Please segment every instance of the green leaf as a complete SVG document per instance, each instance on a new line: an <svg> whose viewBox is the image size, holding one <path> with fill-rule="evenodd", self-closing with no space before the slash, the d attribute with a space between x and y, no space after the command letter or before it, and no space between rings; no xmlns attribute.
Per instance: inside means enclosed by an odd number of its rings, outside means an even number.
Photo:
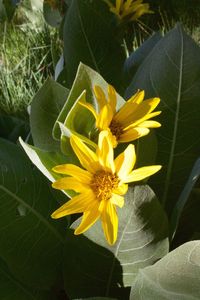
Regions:
<svg viewBox="0 0 200 300"><path fill-rule="evenodd" d="M60 146L59 142L54 140L52 136L52 130L55 122L67 98L68 94L68 90L53 80L52 79L48 79L41 88L35 96L31 104L31 108L30 121L31 131L34 143L35 146L41 149L49 151L60 151Z"/></svg>
<svg viewBox="0 0 200 300"><path fill-rule="evenodd" d="M48 300L52 299L53 300L50 293L38 291L36 290L32 290L29 288L25 287L22 283L17 280L13 276L8 269L8 268L2 260L0 260L0 298L2 299L11 300L15 299L16 300L20 299L21 300Z"/></svg>
<svg viewBox="0 0 200 300"><path fill-rule="evenodd" d="M125 199L125 204L124 208L118 210L119 222L118 240L114 246L109 246L104 236L100 222L98 222L89 229L84 235L76 236L70 231L68 232L64 252L64 273L65 287L67 292L71 298L99 296L109 296L113 297L121 295L122 300L126 291L125 287L132 285L139 269L150 265L168 253L168 236L167 238L168 224L165 214L151 189L147 186L137 186L134 189L130 187ZM73 224L74 229L80 221L80 219ZM71 270L69 274L68 270Z"/></svg>
<svg viewBox="0 0 200 300"><path fill-rule="evenodd" d="M40 149L36 147L30 145L26 143L20 138L19 141L24 150L34 165L52 182L53 182L59 178L64 177L60 174L56 173L52 171L52 168L58 165L66 163L73 163L77 164L77 158L74 157L74 154L72 155L69 154L68 156L63 154L59 152L48 152ZM64 193L67 195L74 195L74 193L69 191Z"/></svg>
<svg viewBox="0 0 200 300"><path fill-rule="evenodd" d="M125 58L125 52L121 46L122 41L116 39L119 35L119 30L116 23L106 4L102 1L74 0L69 8L65 19L64 30L64 54L66 66L68 74L68 84L70 85L73 83L78 66L81 61L94 69L104 77L110 83L119 88L121 85L122 73L122 69Z"/></svg>
<svg viewBox="0 0 200 300"><path fill-rule="evenodd" d="M170 231L172 238L174 237L178 224L180 218L184 208L188 200L191 193L191 192L200 176L200 157L195 163L192 170L187 182L183 190L182 191L180 196L174 208L172 213L170 225L171 229Z"/></svg>
<svg viewBox="0 0 200 300"><path fill-rule="evenodd" d="M154 265L140 270L132 289L130 300L142 300L144 299L153 300L157 299L162 300L199 300L200 298L200 241L193 241L185 244L176 249L168 254L159 261Z"/></svg>
<svg viewBox="0 0 200 300"><path fill-rule="evenodd" d="M199 155L200 149L200 138L198 128L200 128L200 99L200 49L188 35L184 32L179 25L158 42L150 54L139 68L130 85L127 91L127 96L131 95L138 89L144 89L147 97L157 96L161 98L161 104L159 108L162 110L162 114L158 118L162 125L162 127L156 130L158 141L158 148L157 163L163 165L161 172L153 177L150 181L154 189L163 203L166 203L169 210L174 206L181 191L183 186L186 182L191 169Z"/></svg>
<svg viewBox="0 0 200 300"><path fill-rule="evenodd" d="M55 282L60 272L62 257L62 251L64 239L64 231L68 224L67 219L63 219L63 223L53 221L50 216L53 211L57 208L58 204L57 199L61 199L62 193L55 193L46 180L29 161L19 147L0 138L0 188L1 192L0 203L0 228L1 232L0 255L7 264L12 273L21 281L30 286L45 289L49 289Z"/></svg>
<svg viewBox="0 0 200 300"><path fill-rule="evenodd" d="M161 32L156 32L145 41L141 46L131 53L129 57L126 60L124 64L124 73L126 80L130 81L133 77L139 67L150 53L155 46L162 37L163 36L159 33Z"/></svg>

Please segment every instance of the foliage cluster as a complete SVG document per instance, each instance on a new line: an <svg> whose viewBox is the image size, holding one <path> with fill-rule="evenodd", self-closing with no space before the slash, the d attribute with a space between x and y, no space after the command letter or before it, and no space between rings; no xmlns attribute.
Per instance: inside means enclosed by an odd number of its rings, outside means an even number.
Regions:
<svg viewBox="0 0 200 300"><path fill-rule="evenodd" d="M181 299L193 300L200 298L200 233L199 212L200 140L198 128L200 127L200 48L184 30L180 24L163 36L158 31L127 57L127 47L132 44L135 29L128 23L121 23L109 9L104 1L73 0L65 2L65 14L59 9L51 8L48 3L43 4L45 19L53 25L58 26L64 45L63 53L55 69L55 80L49 79L43 84L32 100L30 112L30 135L20 124L11 126L15 131L8 130L7 121L2 119L0 146L0 216L1 241L0 246L0 298L27 300L64 299L146 299L150 300ZM91 105L97 105L93 90L93 85L99 85L107 94L107 83L112 84L118 92L118 105L139 90L145 90L146 98L160 97L162 114L158 117L162 127L136 142L137 156L137 167L159 163L163 166L162 171L147 182L130 187L125 197L125 207L119 210L119 238L114 246L108 245L104 239L100 225L96 224L82 236L76 236L72 233L80 220L69 217L54 222L50 217L51 213L67 200L66 193L54 191L42 173L52 182L61 176L51 171L54 166L65 163L77 163L69 142L71 134L76 134L83 139L90 139L95 123L94 118L78 103L84 92ZM20 134L20 145L7 140L15 141ZM124 146L122 143L116 150L121 152ZM26 156L24 150L31 160L33 165Z"/></svg>

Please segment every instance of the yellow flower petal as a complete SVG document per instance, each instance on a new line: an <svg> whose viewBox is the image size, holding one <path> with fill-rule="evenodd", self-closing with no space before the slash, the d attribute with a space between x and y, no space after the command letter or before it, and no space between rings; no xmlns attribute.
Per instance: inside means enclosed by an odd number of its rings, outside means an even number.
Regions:
<svg viewBox="0 0 200 300"><path fill-rule="evenodd" d="M107 102L104 92L100 86L95 85L94 88L94 93L97 100L99 106L99 110L101 110L107 103Z"/></svg>
<svg viewBox="0 0 200 300"><path fill-rule="evenodd" d="M89 211L84 212L81 223L75 231L74 234L77 235L78 235L86 231L87 230L99 219L100 215L99 211L98 210L98 206L96 205L92 207L91 207Z"/></svg>
<svg viewBox="0 0 200 300"><path fill-rule="evenodd" d="M99 160L100 164L105 168L107 168L113 172L113 174L115 170L114 161L114 153L112 145L112 142L109 137L110 133L109 131L101 131L99 135L99 139L98 144L97 153Z"/></svg>
<svg viewBox="0 0 200 300"><path fill-rule="evenodd" d="M96 127L101 130L106 130L109 126L113 117L113 112L111 106L108 104L104 106L101 110L98 116L96 123Z"/></svg>
<svg viewBox="0 0 200 300"><path fill-rule="evenodd" d="M116 205L120 207L121 209L124 205L124 197L119 195L113 194L112 198L110 200L113 205Z"/></svg>
<svg viewBox="0 0 200 300"><path fill-rule="evenodd" d="M88 183L91 181L92 177L91 173L75 165L71 164L62 164L64 165L59 165L53 168L52 170L57 173L64 174L72 176L76 178L83 183L89 184Z"/></svg>
<svg viewBox="0 0 200 300"><path fill-rule="evenodd" d="M93 115L96 120L97 120L98 116L94 108L91 104L86 102L81 102L80 100L79 104L89 110Z"/></svg>
<svg viewBox="0 0 200 300"><path fill-rule="evenodd" d="M153 98L146 100L141 103L141 104L137 106L137 109L133 111L128 114L126 120L126 124L133 123L137 122L138 120L143 118L147 115L151 113L157 106L159 104L160 100L159 98Z"/></svg>
<svg viewBox="0 0 200 300"><path fill-rule="evenodd" d="M79 193L83 192L87 190L89 186L88 185L81 182L72 177L63 177L65 178L61 178L56 181L52 183L52 187L56 189L63 190L74 190L74 191Z"/></svg>
<svg viewBox="0 0 200 300"><path fill-rule="evenodd" d="M94 173L95 171L95 169L98 164L98 159L96 153L95 153L81 141L81 139L74 135L72 135L70 139L70 142L73 149L75 153L83 167L89 171L89 172Z"/></svg>
<svg viewBox="0 0 200 300"><path fill-rule="evenodd" d="M157 128L161 127L161 124L159 122L151 120L148 120L143 122L138 125L139 127L148 128Z"/></svg>
<svg viewBox="0 0 200 300"><path fill-rule="evenodd" d="M124 182L126 183L139 181L144 179L154 174L160 170L161 168L161 166L159 165L154 165L152 166L142 167L137 169L133 171L125 178L124 177Z"/></svg>
<svg viewBox="0 0 200 300"><path fill-rule="evenodd" d="M112 109L113 113L113 115L116 111L116 104L117 100L116 93L115 89L110 85L108 87L108 105L109 103Z"/></svg>
<svg viewBox="0 0 200 300"><path fill-rule="evenodd" d="M124 182L124 178L130 173L134 166L136 161L135 147L131 144L129 144L125 151L120 154L115 160L115 164L116 172L119 178Z"/></svg>
<svg viewBox="0 0 200 300"><path fill-rule="evenodd" d="M105 236L109 244L112 245L114 244L117 238L118 226L118 218L115 205L114 205L109 201L105 201L104 206L104 208L101 215L102 226L104 231Z"/></svg>
<svg viewBox="0 0 200 300"><path fill-rule="evenodd" d="M124 127L128 124L130 123L130 119L131 119L131 123L134 115L134 113L141 104L139 104L143 101L144 97L144 91L139 91L128 100L115 115L114 118L117 122L121 123ZM128 121L127 123L127 119L128 117Z"/></svg>
<svg viewBox="0 0 200 300"><path fill-rule="evenodd" d="M52 214L51 217L55 219L63 217L67 215L78 213L81 213L88 210L89 207L91 207L91 205L94 205L94 202L97 201L92 191L88 190L87 192L81 194L74 197L66 203L63 205Z"/></svg>
<svg viewBox="0 0 200 300"><path fill-rule="evenodd" d="M124 131L120 137L118 141L122 143L129 142L137 139L148 134L150 130L148 128L138 127L132 128L130 127L129 129L125 130Z"/></svg>
<svg viewBox="0 0 200 300"><path fill-rule="evenodd" d="M114 195L115 194L122 195L126 194L126 193L128 189L128 185L126 184L120 184L117 188L113 190Z"/></svg>
<svg viewBox="0 0 200 300"><path fill-rule="evenodd" d="M160 111L155 111L157 112L153 112L149 114L144 115L142 118L138 119L131 123L131 120L128 124L127 127L124 127L124 131L125 130L139 126L140 126L140 124L147 120L149 120L149 119L154 117L160 114L162 112Z"/></svg>

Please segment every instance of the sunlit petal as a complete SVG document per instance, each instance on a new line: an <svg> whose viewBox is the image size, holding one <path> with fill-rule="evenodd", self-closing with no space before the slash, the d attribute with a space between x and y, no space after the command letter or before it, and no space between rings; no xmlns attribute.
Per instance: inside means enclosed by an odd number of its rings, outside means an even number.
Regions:
<svg viewBox="0 0 200 300"><path fill-rule="evenodd" d="M120 207L121 209L124 205L124 197L119 195L113 194L112 198L110 200L113 205L116 205Z"/></svg>
<svg viewBox="0 0 200 300"><path fill-rule="evenodd" d="M104 106L101 110L98 116L96 123L96 127L101 130L104 130L108 128L110 124L113 117L113 112L111 106L108 104Z"/></svg>
<svg viewBox="0 0 200 300"><path fill-rule="evenodd" d="M57 173L64 174L72 176L76 178L83 183L89 184L88 183L91 181L92 177L91 173L75 165L71 164L62 164L64 165L59 165L53 168L52 170Z"/></svg>
<svg viewBox="0 0 200 300"><path fill-rule="evenodd" d="M94 93L97 100L99 106L99 110L101 111L103 107L107 104L106 96L105 96L104 92L100 86L96 85L94 87Z"/></svg>
<svg viewBox="0 0 200 300"><path fill-rule="evenodd" d="M122 195L126 194L126 193L128 189L128 185L123 183L124 184L119 185L116 189L113 190L113 193L120 195Z"/></svg>
<svg viewBox="0 0 200 300"><path fill-rule="evenodd" d="M131 144L129 144L125 151L120 154L115 160L115 164L116 172L119 178L124 182L124 178L130 173L134 166L136 161L135 147Z"/></svg>
<svg viewBox="0 0 200 300"><path fill-rule="evenodd" d="M120 136L119 141L119 142L123 143L124 142L129 142L137 139L148 134L150 130L147 128L140 127L136 127L134 128L130 128L126 130L124 130L123 134Z"/></svg>
<svg viewBox="0 0 200 300"><path fill-rule="evenodd" d="M115 169L114 164L114 153L112 145L112 142L109 137L110 133L109 131L101 131L99 135L99 139L97 153L100 163L102 166L111 170L112 170L113 173Z"/></svg>
<svg viewBox="0 0 200 300"><path fill-rule="evenodd" d="M93 192L88 190L87 192L81 194L74 197L66 203L63 205L52 214L51 217L55 219L63 217L67 215L78 213L81 213L88 210L91 206L92 205L94 205L94 202L97 201L94 196Z"/></svg>
<svg viewBox="0 0 200 300"><path fill-rule="evenodd" d="M72 177L63 177L52 183L52 187L56 189L63 190L74 190L75 192L79 192L79 193L83 192L87 190L89 186L83 183Z"/></svg>
<svg viewBox="0 0 200 300"><path fill-rule="evenodd" d="M133 171L125 178L124 177L124 182L127 182L125 183L140 181L154 174L160 170L161 168L161 166L159 165L143 167L137 169Z"/></svg>
<svg viewBox="0 0 200 300"><path fill-rule="evenodd" d="M78 235L84 232L90 228L99 218L100 217L100 213L98 209L98 205L94 205L96 206L91 206L90 210L84 212L82 218L81 222L77 229L75 230L74 234L77 235Z"/></svg>
<svg viewBox="0 0 200 300"><path fill-rule="evenodd" d="M159 122L151 120L146 120L148 121L145 121L139 124L138 126L141 127L146 128L144 127L149 128L157 128L161 127L161 124Z"/></svg>
<svg viewBox="0 0 200 300"><path fill-rule="evenodd" d="M72 135L70 139L70 142L73 149L75 153L83 167L89 171L89 172L93 173L97 164L98 160L96 153L95 153L81 141L81 139L74 135Z"/></svg>
<svg viewBox="0 0 200 300"><path fill-rule="evenodd" d="M116 106L117 98L115 89L110 84L108 87L108 105L109 103L112 109L113 113L113 115L116 111Z"/></svg>
<svg viewBox="0 0 200 300"><path fill-rule="evenodd" d="M93 115L96 120L97 120L98 116L94 108L91 104L86 102L81 102L80 100L79 104L89 110Z"/></svg>
<svg viewBox="0 0 200 300"><path fill-rule="evenodd" d="M117 238L118 226L118 218L115 205L114 205L109 201L108 201L104 203L104 209L102 212L101 217L102 225L104 232L106 238L109 244L112 245L114 244Z"/></svg>

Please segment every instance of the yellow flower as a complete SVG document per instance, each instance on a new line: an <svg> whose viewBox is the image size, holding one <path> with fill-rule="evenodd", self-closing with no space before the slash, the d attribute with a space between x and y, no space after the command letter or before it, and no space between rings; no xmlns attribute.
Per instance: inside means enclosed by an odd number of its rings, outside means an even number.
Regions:
<svg viewBox="0 0 200 300"><path fill-rule="evenodd" d="M92 105L84 101L80 102L80 104L92 112L96 120L96 127L100 130L98 131L108 130L110 131L112 138L113 147L116 147L118 143L123 143L132 141L137 139L148 134L150 130L148 128L156 128L161 126L161 124L155 121L149 119L153 118L161 113L161 111L151 112L156 108L160 101L160 98L152 98L144 101L144 91L139 91L135 94L116 112L116 92L114 88L110 84L108 87L108 101L100 86L95 86L94 89L95 96L98 102L99 112L97 112Z"/></svg>
<svg viewBox="0 0 200 300"><path fill-rule="evenodd" d="M143 3L142 4L143 0L117 0L115 1L115 5L109 0L104 0L108 5L110 9L110 11L116 15L120 20L124 20L126 19L130 21L134 21L141 17L144 14L149 13L153 13L149 8L149 4L147 3Z"/></svg>
<svg viewBox="0 0 200 300"><path fill-rule="evenodd" d="M82 220L75 232L76 236L88 230L100 217L105 237L110 245L114 244L117 238L118 226L118 219L116 206L123 207L124 203L124 199L123 195L127 192L128 187L128 183L142 180L157 172L162 166L148 166L132 170L135 164L136 158L134 145L130 144L115 160L111 142L107 131L102 131L99 135L98 145L95 153L76 136L71 136L70 141L71 145L81 164L84 169L72 164L67 164L59 165L53 168L55 172L70 176L59 179L52 184L54 188L62 190L73 190L78 194L58 209L52 214L52 218L58 218L77 213L83 213Z"/></svg>

